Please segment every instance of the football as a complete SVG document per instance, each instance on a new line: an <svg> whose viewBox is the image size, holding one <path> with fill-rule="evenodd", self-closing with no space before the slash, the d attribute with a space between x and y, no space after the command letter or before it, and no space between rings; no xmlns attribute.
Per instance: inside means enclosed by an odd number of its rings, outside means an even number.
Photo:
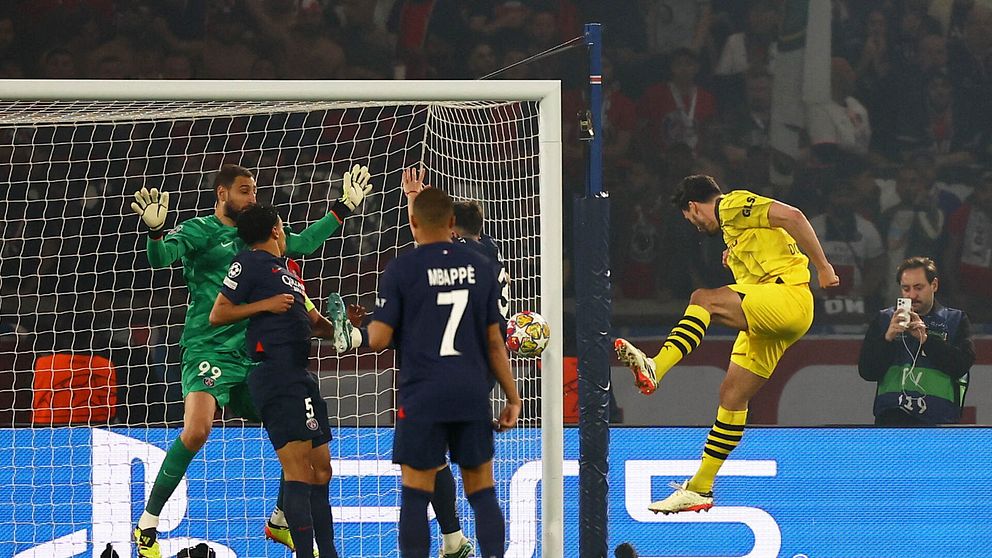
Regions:
<svg viewBox="0 0 992 558"><path fill-rule="evenodd" d="M507 324L506 339L506 345L511 352L523 357L539 357L547 345L551 334L551 329L545 318L536 312L528 311L522 311L511 316Z"/></svg>

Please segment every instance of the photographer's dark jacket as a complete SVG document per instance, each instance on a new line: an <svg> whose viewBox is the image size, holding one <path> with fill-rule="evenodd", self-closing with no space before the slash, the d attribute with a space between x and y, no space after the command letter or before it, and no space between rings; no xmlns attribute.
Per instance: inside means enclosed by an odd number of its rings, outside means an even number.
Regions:
<svg viewBox="0 0 992 558"><path fill-rule="evenodd" d="M913 357L920 347L917 339L907 332L888 343L884 337L896 308L890 307L882 310L870 324L863 343L859 360L859 373L865 380L878 382L874 408L875 417L890 409L900 408L923 423L945 424L958 422L968 382L968 373L975 359L975 351L971 336L971 325L964 311L944 307L935 301L934 306L928 314L921 317L927 328L927 338L913 368Z"/></svg>

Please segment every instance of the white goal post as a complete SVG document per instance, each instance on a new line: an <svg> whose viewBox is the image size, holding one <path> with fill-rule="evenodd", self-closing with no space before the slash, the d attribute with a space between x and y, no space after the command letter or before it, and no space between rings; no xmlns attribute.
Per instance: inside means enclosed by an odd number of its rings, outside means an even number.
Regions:
<svg viewBox="0 0 992 558"><path fill-rule="evenodd" d="M120 121L145 125L199 118L228 118L232 115L247 117L275 113L307 114L311 111L360 110L369 112L369 120L360 120L355 126L385 126L374 118L375 111L385 107L428 107L422 116L418 113L412 118L426 129L421 145L409 152L423 153L420 161L427 169L429 182L438 187L460 189L452 193L455 198L474 198L481 192L490 197L489 204L499 207L492 220L487 212L487 223L493 223L495 238L509 264L511 279L511 310L538 310L550 323L552 336L533 380L538 381L539 417L532 417L531 430L540 436L540 450L531 463L541 460L539 520L515 522L512 515L508 521L510 550L507 555L517 558L540 555L546 558L564 558L563 501L563 336L563 208L560 82L554 81L200 81L0 80L0 154L0 166L26 164L25 175L35 176L40 152L59 152L57 141L48 139L35 141L34 128L50 126L87 127ZM396 207L402 207L398 195L361 226L362 216L361 210L345 224L340 250L356 258L387 256L409 245L397 240L383 240L401 237L405 223L396 220ZM103 550L94 546L105 541L121 541L122 523L111 528L97 525L97 483L116 483L112 475L99 477L95 472L91 479L93 495L93 524L88 534L52 535L51 543L41 539L33 551L24 550L24 540L3 540L7 532L0 528L0 554L13 548L16 556L59 555L57 542L75 550L89 545L95 557ZM16 451L27 452L33 449L19 444L25 440L24 430L45 430L36 424L17 424L16 420L0 424L0 439L12 446L0 451L6 469L11 462L16 469L19 458ZM33 240L27 230L8 229L0 239L0 258L19 260L18 247ZM530 164L521 152L535 147L533 172L513 184L499 176L499 169ZM372 179L377 189L390 189L382 197L389 195L399 184L384 184L385 180L393 181L399 169L389 167L393 159L383 156L382 171ZM0 473L0 491L24 495L25 481L12 470ZM291 173L292 162L281 161L271 170L276 184L267 184L277 190L282 183L288 200L296 199L298 191L277 176L279 172ZM358 458L353 462L334 450L332 441L332 460L341 459L335 465L335 475L367 466ZM489 165L487 151L474 149L476 139L491 146L511 145L499 153L506 158L497 165ZM335 157L361 163L369 157L358 143L345 147ZM387 410L376 408L371 419L358 411L353 426L389 426L389 422L375 422ZM14 200L30 208L37 198L10 200L0 193L0 216L6 224ZM531 135L525 142L519 137L506 137L502 129L508 126L507 114L520 120L513 125ZM137 231L137 221L125 212L115 215L121 231ZM45 283L46 274L21 262L21 280L31 278ZM320 277L362 275L341 264L337 269L322 269ZM55 294L74 287L75 283L59 281L61 271L52 271ZM521 233L515 226L514 211L527 216L533 224ZM162 159L185 157L185 151L170 145L162 155ZM119 142L123 154L118 161L127 167L127 137L108 140ZM360 358L337 366L342 370L356 372L361 368ZM76 199L63 192L62 197L50 201L47 205L72 204ZM532 536L539 528L541 540L515 544L514 537ZM287 123L285 133L306 136L309 124L303 123L298 130L290 130ZM24 519L0 513L0 523L16 524ZM34 291L22 295L23 289L15 284L13 296L45 297ZM144 249L142 244L128 248L132 262ZM306 219L290 220L298 229L314 219L311 211ZM94 163L103 164L114 155L94 154ZM533 364L514 358L515 367L536 368ZM16 160L19 149L29 152L30 161ZM27 530L10 528L11 537L22 537ZM501 496L505 514L515 503ZM529 192L526 200L522 194L518 208L514 204L519 191ZM376 226L393 230L392 235L380 235ZM169 227L175 226L177 212L170 211ZM102 441L117 440L116 435L99 434ZM112 290L129 289L132 285L115 283ZM57 306L46 311L55 315L73 310L60 310ZM173 425L168 438L170 442L180 431ZM525 277L525 270L538 270L538 277ZM324 120L324 137L334 135L325 128L334 127ZM53 452L60 443L52 438L48 449ZM360 377L358 383L346 389L361 390L362 381ZM0 502L12 507L18 503L0 498ZM85 186L81 198L94 195ZM364 276L355 279L355 283L374 280ZM513 289L519 282L522 294L518 297ZM98 277L96 286L86 287L99 295ZM527 242L517 242L516 234L527 237ZM390 113L390 125L401 119ZM256 150L265 154L264 139ZM268 444L263 436L251 443ZM77 243L73 257L83 254ZM516 103L526 103L529 109L518 109ZM183 141L197 141L191 132ZM65 163L56 154L53 165ZM351 513L342 508L335 507L335 513ZM331 489L332 506L339 506ZM167 169L155 176L169 177ZM54 485L33 489L55 490ZM321 352L321 359L336 358ZM51 331L57 338L61 331L56 328ZM209 207L200 203L200 214ZM78 141L73 133L67 143ZM264 498L273 499L275 494L265 493ZM494 119L487 116L494 113L503 115ZM147 325L155 326L153 314ZM250 161L244 165L255 171ZM353 396L359 401L363 395L359 393ZM451 147L436 147L449 142ZM484 176L469 176L480 171ZM95 463L97 452L95 448L92 456ZM304 280L308 268L304 262ZM341 556L351 556L346 549ZM389 391L377 384L376 389ZM47 206L44 219L49 219ZM26 222L31 217L19 216ZM128 432L137 430L132 424Z"/></svg>

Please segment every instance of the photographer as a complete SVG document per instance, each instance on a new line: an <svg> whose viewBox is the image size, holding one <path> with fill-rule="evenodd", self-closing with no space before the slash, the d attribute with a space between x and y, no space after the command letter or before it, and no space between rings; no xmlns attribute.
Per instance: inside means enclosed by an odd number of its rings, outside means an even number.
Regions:
<svg viewBox="0 0 992 558"><path fill-rule="evenodd" d="M900 263L896 276L903 297L911 301L910 309L885 308L870 324L863 343L859 360L859 373L866 380L878 383L874 406L875 424L883 426L910 426L958 423L967 386L969 370L975 359L970 322L963 311L942 306L934 298L938 283L936 264L931 259L923 257L911 257Z"/></svg>

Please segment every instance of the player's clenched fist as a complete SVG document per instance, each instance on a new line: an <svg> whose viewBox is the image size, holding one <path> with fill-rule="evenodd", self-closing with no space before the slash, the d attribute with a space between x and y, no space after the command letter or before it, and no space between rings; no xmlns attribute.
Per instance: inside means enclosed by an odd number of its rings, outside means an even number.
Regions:
<svg viewBox="0 0 992 558"><path fill-rule="evenodd" d="M496 426L497 431L504 431L515 427L521 411L522 403L518 398L515 402L511 401L507 401L500 414Z"/></svg>
<svg viewBox="0 0 992 558"><path fill-rule="evenodd" d="M130 204L132 209L142 220L151 231L160 231L164 226L168 209L169 199L169 193L165 191L160 192L155 188L149 190L144 186L134 194L135 201Z"/></svg>
<svg viewBox="0 0 992 558"><path fill-rule="evenodd" d="M277 314L281 314L287 312L292 306L294 302L294 297L290 294L278 294L263 300L263 307L266 311Z"/></svg>

